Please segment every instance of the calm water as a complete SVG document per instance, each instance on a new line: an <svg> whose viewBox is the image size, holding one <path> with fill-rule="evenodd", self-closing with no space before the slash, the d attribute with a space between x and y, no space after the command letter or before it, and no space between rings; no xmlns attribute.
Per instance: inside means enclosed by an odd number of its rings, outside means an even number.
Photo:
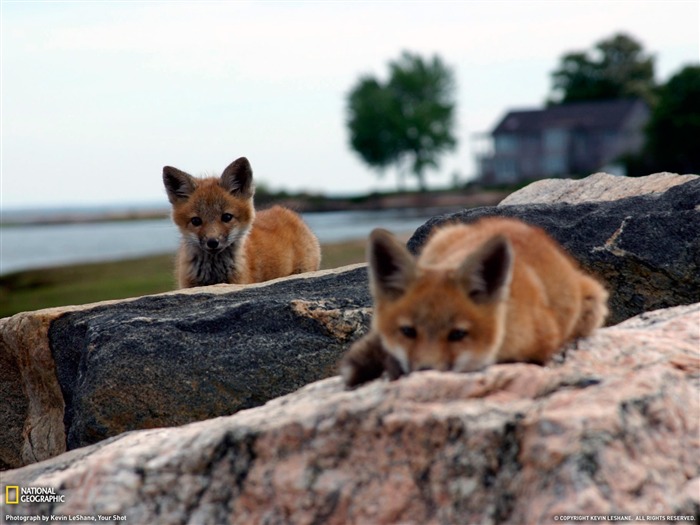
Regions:
<svg viewBox="0 0 700 525"><path fill-rule="evenodd" d="M31 225L0 228L0 274L32 268L40 268L84 262L113 260L165 253L174 253L178 244L178 231L169 219L163 219L58 225ZM373 228L382 227L397 233L410 233L438 212L434 210L405 209L400 210L333 212L303 214L304 218L322 243L344 241L366 237Z"/></svg>

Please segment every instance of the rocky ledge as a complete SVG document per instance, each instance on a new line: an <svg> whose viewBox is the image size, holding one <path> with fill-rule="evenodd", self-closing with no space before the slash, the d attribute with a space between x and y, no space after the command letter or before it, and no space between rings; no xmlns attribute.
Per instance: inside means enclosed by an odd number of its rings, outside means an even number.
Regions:
<svg viewBox="0 0 700 525"><path fill-rule="evenodd" d="M4 485L53 487L64 503L36 503L4 507L8 514L85 516L124 515L128 524L373 523L449 524L478 523L550 524L557 515L670 515L697 516L700 512L700 369L699 304L649 313L603 330L571 347L548 367L522 364L495 365L482 372L467 374L420 372L394 382L379 380L353 391L345 391L338 377L320 381L259 407L228 416L178 427L130 432L3 475Z"/></svg>
<svg viewBox="0 0 700 525"><path fill-rule="evenodd" d="M178 425L228 414L255 406L336 373L336 364L350 340L367 330L371 308L365 266L358 265L335 271L324 271L247 287L220 285L130 300L25 313L0 320L0 400L0 468L16 467L45 459L71 449L94 443L128 430Z"/></svg>
<svg viewBox="0 0 700 525"><path fill-rule="evenodd" d="M700 177L662 174L634 180L599 174L580 181L548 181L513 194L505 204L434 219L416 232L409 244L417 252L433 227L444 222L499 214L519 217L545 228L611 290L611 325L570 347L546 367L521 364L501 365L473 374L418 373L394 382L377 381L355 391L345 391L335 375L337 363L349 344L369 327L371 304L364 265L244 287L221 285L123 301L24 313L0 320L0 464L3 497L7 486L50 487L66 501L5 507L8 514L125 515L131 523L539 523L561 514L693 515L700 520L700 235Z"/></svg>
<svg viewBox="0 0 700 525"><path fill-rule="evenodd" d="M610 316L607 323L613 324L647 311L700 301L700 237L697 226L700 222L700 177L693 175L680 176L665 173L630 179L599 173L582 180L550 180L537 182L512 195L495 207L483 207L434 218L418 229L407 244L414 253L420 250L434 228L442 224L455 221L470 222L486 216L499 215L519 218L544 229L564 246L589 271L599 277L610 291Z"/></svg>

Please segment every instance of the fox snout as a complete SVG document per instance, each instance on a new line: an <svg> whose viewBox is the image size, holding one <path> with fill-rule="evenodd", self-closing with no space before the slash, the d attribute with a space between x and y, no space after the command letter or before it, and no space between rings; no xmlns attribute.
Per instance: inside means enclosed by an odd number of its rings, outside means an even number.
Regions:
<svg viewBox="0 0 700 525"><path fill-rule="evenodd" d="M473 352L471 351L451 352L446 349L439 349L435 345L427 348L415 349L410 354L407 359L397 359L406 373L429 370L463 372L471 372L480 370L493 363L495 360L493 355L489 353Z"/></svg>
<svg viewBox="0 0 700 525"><path fill-rule="evenodd" d="M191 246L204 252L211 254L218 254L234 243L237 237L236 232L226 232L216 231L212 228L207 231L192 231L191 227L181 230L184 240Z"/></svg>
<svg viewBox="0 0 700 525"><path fill-rule="evenodd" d="M438 345L432 344L422 344L407 348L401 348L399 352L396 352L397 348L393 349L399 362L405 373L410 373L416 371L434 370L443 371L447 371L452 370L454 362L453 356Z"/></svg>
<svg viewBox="0 0 700 525"><path fill-rule="evenodd" d="M221 242L218 238L214 237L203 237L200 241L201 247L206 250L210 252L215 253L225 248L225 243Z"/></svg>

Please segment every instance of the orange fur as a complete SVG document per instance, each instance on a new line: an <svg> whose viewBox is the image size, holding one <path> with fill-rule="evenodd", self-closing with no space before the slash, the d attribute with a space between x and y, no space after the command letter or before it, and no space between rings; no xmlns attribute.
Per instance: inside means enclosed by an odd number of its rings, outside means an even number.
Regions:
<svg viewBox="0 0 700 525"><path fill-rule="evenodd" d="M163 179L173 210L172 217L183 236L176 260L176 277L181 288L222 283L248 284L318 269L320 264L320 247L317 239L299 215L279 205L256 213L253 203L254 190L250 165L246 158L239 158L226 169L220 178L195 178L167 165L163 170Z"/></svg>
<svg viewBox="0 0 700 525"><path fill-rule="evenodd" d="M466 371L476 370L496 362L522 361L544 363L564 344L576 338L586 336L602 325L607 313L607 292L597 281L582 271L576 262L544 231L514 219L492 217L467 225L450 225L438 229L431 237L417 260L388 232L381 230L373 232L369 243L370 281L375 307L371 332L352 347L341 364L341 371L349 387L376 377L386 368L393 377L419 369ZM384 361L383 366L377 366L377 358Z"/></svg>

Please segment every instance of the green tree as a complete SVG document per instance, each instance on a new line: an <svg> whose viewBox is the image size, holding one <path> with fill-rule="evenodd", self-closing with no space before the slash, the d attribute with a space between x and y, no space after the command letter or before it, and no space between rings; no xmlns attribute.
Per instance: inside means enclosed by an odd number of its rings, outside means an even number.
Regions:
<svg viewBox="0 0 700 525"><path fill-rule="evenodd" d="M685 67L660 88L657 103L653 109L646 131L646 139L645 156L653 171L669 171L681 173L700 173L700 148L698 147L700 134L700 66L694 65Z"/></svg>
<svg viewBox="0 0 700 525"><path fill-rule="evenodd" d="M608 39L597 43L592 52L574 52L563 55L559 68L552 73L553 80L552 95L550 99L551 104L634 97L639 97L652 104L655 87L654 72L654 57L645 54L641 45L631 37L624 34L618 34Z"/></svg>
<svg viewBox="0 0 700 525"><path fill-rule="evenodd" d="M368 165L382 170L392 165L398 169L400 176L407 167L417 178L421 189L426 190L425 174L426 168L437 168L439 155L455 148L457 141L453 134L455 106L454 96L455 86L453 71L436 56L429 60L423 60L420 56L404 52L398 60L389 63L389 79L384 83L371 76L362 77L349 94L347 108L347 122L351 146Z"/></svg>

